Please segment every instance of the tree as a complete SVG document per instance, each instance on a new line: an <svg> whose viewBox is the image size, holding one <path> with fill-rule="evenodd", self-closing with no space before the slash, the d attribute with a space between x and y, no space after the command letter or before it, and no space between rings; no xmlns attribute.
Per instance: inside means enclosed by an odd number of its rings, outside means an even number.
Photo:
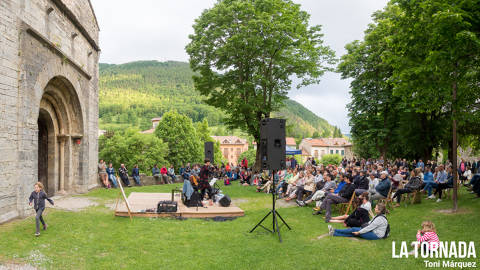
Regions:
<svg viewBox="0 0 480 270"><path fill-rule="evenodd" d="M312 134L312 138L319 138L320 137L320 133L318 131L314 131L313 136Z"/></svg>
<svg viewBox="0 0 480 270"><path fill-rule="evenodd" d="M480 35L479 28L480 6L476 0L455 1L441 0L424 0L420 1L398 0L392 2L399 6L403 12L397 19L397 33L391 41L395 50L390 59L394 69L395 93L400 96L409 97L418 112L426 113L435 112L448 112L452 122L451 152L453 153L454 179L453 210L457 211L457 127L459 119L467 119L474 109L478 112L480 94L478 80L480 56Z"/></svg>
<svg viewBox="0 0 480 270"><path fill-rule="evenodd" d="M124 163L128 169L132 169L135 164L138 164L140 172L151 175L151 169L156 163L165 165L166 161L165 157L168 151L167 145L160 139L151 134L142 134L134 129L127 129L124 133L116 132L113 136L109 137L101 136L99 140L99 157L108 163L111 162L115 168L119 168L120 164Z"/></svg>
<svg viewBox="0 0 480 270"><path fill-rule="evenodd" d="M227 161L223 156L223 155L220 148L220 142L217 141L213 139L210 135L210 131L208 123L208 121L205 117L202 122L197 123L197 133L199 136L202 146L203 146L205 142L213 142L214 144L214 162L212 162L217 164L221 163L226 163Z"/></svg>
<svg viewBox="0 0 480 270"><path fill-rule="evenodd" d="M334 63L334 52L322 43L321 26L308 26L309 14L300 10L300 6L289 0L220 0L210 9L204 11L194 24L194 34L190 35L190 42L185 48L190 57L191 68L198 74L193 76L195 88L206 97L206 103L223 110L226 114L225 122L231 127L245 130L259 143L259 123L261 119L270 117L271 112L278 110L283 104L292 85L292 76L296 76L300 82L297 87L319 82L319 78L329 69L326 65ZM258 148L256 155L258 162L260 150Z"/></svg>
<svg viewBox="0 0 480 270"><path fill-rule="evenodd" d="M194 127L191 119L174 111L169 111L163 115L161 120L156 128L154 132L155 136L163 140L168 146L168 153L165 158L176 167L179 167L183 164L191 162L202 162L203 153L200 139Z"/></svg>

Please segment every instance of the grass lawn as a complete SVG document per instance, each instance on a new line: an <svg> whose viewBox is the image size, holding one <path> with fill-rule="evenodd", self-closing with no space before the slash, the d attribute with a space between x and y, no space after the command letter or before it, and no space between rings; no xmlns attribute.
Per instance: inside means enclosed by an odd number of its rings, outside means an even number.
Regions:
<svg viewBox="0 0 480 270"><path fill-rule="evenodd" d="M45 217L50 228L39 237L34 237L34 216L0 225L0 262L25 263L47 269L282 269L425 269L423 258L392 259L392 241L413 241L422 221L429 219L435 223L441 241L475 241L476 249L480 248L480 199L475 199L462 187L459 202L460 214L441 214L437 210L451 208L451 199L438 203L424 199L422 204L397 207L388 217L391 228L391 235L388 239L375 241L353 241L347 238L329 237L317 240L317 236L327 232L327 225L321 216L312 216L311 207L280 208L279 212L293 229L292 231L282 228L283 243L279 243L279 239L260 228L253 233L247 233L269 210L271 203L271 195L254 192L254 187L244 187L235 182L230 186L221 188L234 199L241 199L239 205L245 212L245 216L232 221L218 222L200 219L189 219L185 220L136 218L131 222L128 218L114 217L113 212L104 205L113 201L119 193L115 190L97 189L83 195L101 204L76 212L48 209ZM128 188L126 192L169 192L173 185ZM464 259L464 261L480 261L477 259ZM334 224L335 228L341 228L341 224ZM271 224L270 218L266 224Z"/></svg>

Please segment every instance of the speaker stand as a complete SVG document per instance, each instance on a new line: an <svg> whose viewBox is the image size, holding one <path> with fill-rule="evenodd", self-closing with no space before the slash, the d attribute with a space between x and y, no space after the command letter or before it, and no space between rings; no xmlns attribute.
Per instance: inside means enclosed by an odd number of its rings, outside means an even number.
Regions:
<svg viewBox="0 0 480 270"><path fill-rule="evenodd" d="M272 209L260 220L250 232L251 233L257 229L259 227L261 227L267 231L271 233L277 233L279 238L279 241L282 242L282 240L280 230L283 225L284 225L290 230L292 229L291 228L276 210L276 199L277 193L276 195L275 175L276 171L274 169L272 172L272 205ZM271 214L273 218L272 221L272 230L262 225L262 224ZM279 227L278 217L282 222L283 224L282 223Z"/></svg>

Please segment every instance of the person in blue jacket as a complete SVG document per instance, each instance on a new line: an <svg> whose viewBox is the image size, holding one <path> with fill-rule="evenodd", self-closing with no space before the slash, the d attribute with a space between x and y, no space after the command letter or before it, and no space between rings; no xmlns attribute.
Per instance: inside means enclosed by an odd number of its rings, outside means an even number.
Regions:
<svg viewBox="0 0 480 270"><path fill-rule="evenodd" d="M108 179L111 181L115 188L119 187L118 186L117 180L115 174L115 169L113 167L112 163L109 163L109 165L107 169L106 170L108 175Z"/></svg>
<svg viewBox="0 0 480 270"><path fill-rule="evenodd" d="M139 169L137 163L132 170L132 176L137 185L142 186L142 184L140 182Z"/></svg>
<svg viewBox="0 0 480 270"><path fill-rule="evenodd" d="M390 180L388 178L388 172L386 171L384 171L380 173L380 181L375 188L375 195L374 193L371 197L371 201L382 199L386 198L388 195L389 189L390 191L391 184Z"/></svg>

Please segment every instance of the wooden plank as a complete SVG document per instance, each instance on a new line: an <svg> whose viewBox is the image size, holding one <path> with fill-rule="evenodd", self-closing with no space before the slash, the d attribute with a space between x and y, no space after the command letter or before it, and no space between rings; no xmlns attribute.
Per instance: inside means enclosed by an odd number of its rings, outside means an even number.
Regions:
<svg viewBox="0 0 480 270"><path fill-rule="evenodd" d="M174 217L197 218L211 218L220 216L223 217L235 217L244 216L244 211L238 207L232 205L228 207L223 207L216 205L206 207L208 208L198 207L186 207L182 202L179 194L176 194L175 199L178 204L177 213L165 213L143 212L147 209L152 208L156 208L158 201L165 200L171 200L171 193L149 193L133 192L129 195L128 199L132 216L137 217ZM128 216L128 210L125 203L120 203L115 213L116 216Z"/></svg>

